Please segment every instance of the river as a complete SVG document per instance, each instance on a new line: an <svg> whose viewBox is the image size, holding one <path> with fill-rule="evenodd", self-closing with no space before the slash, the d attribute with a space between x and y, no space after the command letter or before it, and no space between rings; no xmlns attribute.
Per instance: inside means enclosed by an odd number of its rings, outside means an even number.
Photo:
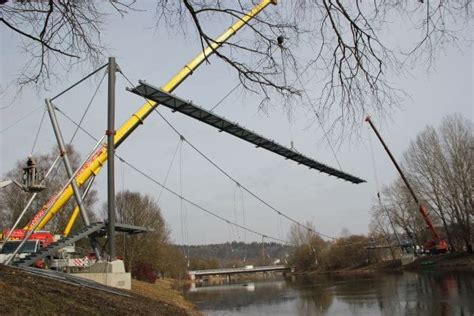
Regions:
<svg viewBox="0 0 474 316"><path fill-rule="evenodd" d="M212 285L204 283L185 291L185 297L207 315L362 315L474 315L474 272L436 271L425 271L419 273L409 272L379 273L359 275L328 275L311 277L289 278L277 277L260 281L239 281L229 284Z"/></svg>

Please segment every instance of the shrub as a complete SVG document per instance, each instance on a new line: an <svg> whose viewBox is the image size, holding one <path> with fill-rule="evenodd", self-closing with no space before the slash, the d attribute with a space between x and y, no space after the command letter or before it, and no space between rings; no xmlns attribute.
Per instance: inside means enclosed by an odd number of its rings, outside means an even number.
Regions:
<svg viewBox="0 0 474 316"><path fill-rule="evenodd" d="M133 267L132 272L132 277L140 281L143 281L148 282L153 284L155 283L157 278L157 274L155 270L153 268L151 264L147 263L139 263Z"/></svg>

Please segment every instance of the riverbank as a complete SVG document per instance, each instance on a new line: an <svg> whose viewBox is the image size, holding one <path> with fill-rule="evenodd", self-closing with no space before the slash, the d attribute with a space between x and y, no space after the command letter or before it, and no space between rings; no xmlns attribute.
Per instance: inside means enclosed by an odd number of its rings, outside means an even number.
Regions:
<svg viewBox="0 0 474 316"><path fill-rule="evenodd" d="M431 256L425 256L416 258L416 260L408 265L402 266L400 259L386 261L356 266L349 267L341 269L329 270L323 270L313 271L308 273L304 272L295 274L323 274L327 273L346 274L352 274L376 272L391 271L403 271L401 270L415 271L429 268L432 269L451 270L474 271L474 254L464 253L455 253L451 254L442 254Z"/></svg>
<svg viewBox="0 0 474 316"><path fill-rule="evenodd" d="M455 253L451 254L444 254L432 256L428 256L420 257L412 263L404 267L404 269L409 270L418 270L428 268L430 267L438 269L446 269L457 270L474 271L474 254L464 253Z"/></svg>
<svg viewBox="0 0 474 316"><path fill-rule="evenodd" d="M199 315L195 307L186 301L177 291L173 290L171 281L158 281L155 285L137 281L133 281L131 291L121 291L117 294L63 282L40 276L30 274L24 271L0 265L0 315L52 315L63 314L86 315Z"/></svg>

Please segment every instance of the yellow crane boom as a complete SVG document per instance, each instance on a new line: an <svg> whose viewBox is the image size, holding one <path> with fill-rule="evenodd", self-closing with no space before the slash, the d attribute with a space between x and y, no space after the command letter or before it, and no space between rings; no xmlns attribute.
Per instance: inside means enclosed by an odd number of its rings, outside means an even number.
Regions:
<svg viewBox="0 0 474 316"><path fill-rule="evenodd" d="M249 21L257 15L270 4L276 4L277 0L263 0L238 20L230 27L210 45L201 52L187 64L169 81L161 88L164 91L171 92L175 89L202 64L205 59L212 54ZM48 200L44 206L37 212L25 229L33 229L37 223L41 221L35 230L41 230L69 200L74 193L70 184L65 190L59 192ZM114 145L117 147L133 132L158 105L156 102L150 100L139 109L117 130L114 139ZM98 174L105 163L107 159L107 151L105 145L96 151L86 163L82 166L75 179L78 185L81 186L92 176ZM69 233L71 222L78 217L73 215L78 212L73 212L70 222L67 227L66 233Z"/></svg>

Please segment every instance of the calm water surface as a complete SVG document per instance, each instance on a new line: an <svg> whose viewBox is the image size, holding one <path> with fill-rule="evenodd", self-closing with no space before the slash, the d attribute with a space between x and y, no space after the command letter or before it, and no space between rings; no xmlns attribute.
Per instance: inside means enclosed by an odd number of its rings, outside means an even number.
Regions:
<svg viewBox="0 0 474 316"><path fill-rule="evenodd" d="M374 315L474 315L474 272L432 271L418 273L404 272L388 274L375 274L360 276L321 276L309 278L289 279L277 278L265 281L239 282L229 284L215 285L202 284L190 289L185 292L185 296L207 315Z"/></svg>

